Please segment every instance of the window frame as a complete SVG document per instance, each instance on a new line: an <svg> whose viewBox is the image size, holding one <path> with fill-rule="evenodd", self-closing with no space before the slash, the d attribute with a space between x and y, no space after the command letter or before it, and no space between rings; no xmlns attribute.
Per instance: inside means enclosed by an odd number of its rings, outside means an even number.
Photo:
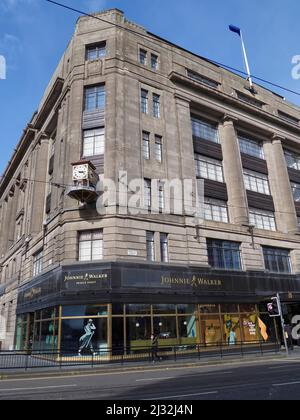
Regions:
<svg viewBox="0 0 300 420"><path fill-rule="evenodd" d="M192 130L193 136L200 139L204 141L209 141L218 144L220 144L220 140L219 129L218 124L215 124L211 122L205 120L200 117L194 116L192 116L191 119Z"/></svg>
<svg viewBox="0 0 300 420"><path fill-rule="evenodd" d="M79 231L78 234L78 261L81 262L87 262L102 261L104 258L104 246L103 233L103 229L96 229L92 230L87 230ZM81 258L82 252L81 244L83 244L84 243L89 243L90 245L90 257L89 259ZM99 249L101 250L101 254L100 258L94 258L94 251L95 243L100 243L100 245ZM84 235L90 235L90 239L82 239L80 238ZM99 235L99 238L98 238L94 236Z"/></svg>
<svg viewBox="0 0 300 420"><path fill-rule="evenodd" d="M33 255L33 277L35 277L39 275L43 272L43 264L44 250L43 248L34 254Z"/></svg>
<svg viewBox="0 0 300 420"><path fill-rule="evenodd" d="M83 134L82 153L82 157L87 158L98 156L101 156L105 154L105 127L101 127L97 128L87 129L83 130ZM92 139L93 137L93 153L91 154L86 154L85 151L86 144L85 143L87 139ZM99 148L101 152L103 149L103 153L95 153L96 149L96 138L99 137L100 139L100 146ZM94 134L95 135L86 137L85 134L89 132L94 132ZM97 136L96 132L99 131L98 135Z"/></svg>
<svg viewBox="0 0 300 420"><path fill-rule="evenodd" d="M262 248L263 252L263 256L264 260L265 268L268 272L282 274L292 274L293 270L292 269L292 264L290 252L292 251L282 248L280 248L264 246ZM282 264L283 268L284 266L288 267L288 271L281 271L280 269L280 265ZM280 264L277 258L278 257L283 258L284 256L285 262L281 261L281 262ZM273 270L271 266L274 264L274 262L278 270ZM271 251L273 251L273 255L272 253ZM271 258L273 259L271 262ZM268 250L269 254L267 252Z"/></svg>
<svg viewBox="0 0 300 420"><path fill-rule="evenodd" d="M102 83L101 84L89 86L85 86L84 91L84 112L93 112L101 110L104 110L106 105L106 92L105 85L106 84ZM90 108L89 101L89 96L93 96L92 101L94 102L94 106ZM94 89L94 92L89 93L89 91L93 91Z"/></svg>
<svg viewBox="0 0 300 420"><path fill-rule="evenodd" d="M207 242L208 260L210 265L213 269L220 270L243 271L243 263L242 258L241 243L237 242L220 240L216 239L207 238ZM228 253L232 261L232 265L228 264L229 260ZM234 261L239 263L235 265ZM234 250L233 244L236 248ZM238 259L235 258L238 257Z"/></svg>
<svg viewBox="0 0 300 420"><path fill-rule="evenodd" d="M250 156L255 157L262 160L265 160L265 156L263 146L261 142L255 140L245 136L246 135L238 134L238 138L240 147L240 152L243 154ZM256 148L257 152L255 150Z"/></svg>
<svg viewBox="0 0 300 420"><path fill-rule="evenodd" d="M161 262L165 263L169 263L169 235L165 233L160 233L160 248L161 258Z"/></svg>
<svg viewBox="0 0 300 420"><path fill-rule="evenodd" d="M223 165L222 161L217 160L195 153L195 158L196 174L197 178L205 179L214 181L222 183L224 183L224 174ZM205 163L205 167L206 175L205 177L203 173L201 170L202 168L202 171ZM214 176L210 175L214 172ZM220 172L218 170L219 168Z"/></svg>
<svg viewBox="0 0 300 420"><path fill-rule="evenodd" d="M204 220L228 224L229 222L229 218L228 205L226 201L219 200L206 197L204 199ZM213 217L216 213L215 209L213 208L217 209L219 215L219 219L218 221L218 217ZM208 212L209 210L211 214L211 218L207 218ZM226 218L222 216L224 216L224 208L226 212Z"/></svg>
<svg viewBox="0 0 300 420"><path fill-rule="evenodd" d="M93 61L101 59L103 59L106 57L107 49L107 42L105 41L103 41L96 44L88 45L86 45L86 61ZM96 57L94 58L90 58L89 53L94 50L96 50ZM104 54L101 54L101 50L103 52L104 50Z"/></svg>
<svg viewBox="0 0 300 420"><path fill-rule="evenodd" d="M155 262L156 258L155 251L155 232L151 231L146 231L146 253L147 261L150 262Z"/></svg>
<svg viewBox="0 0 300 420"><path fill-rule="evenodd" d="M158 119L161 118L161 95L160 95L156 93L152 93L152 105L153 117Z"/></svg>
<svg viewBox="0 0 300 420"><path fill-rule="evenodd" d="M149 91L143 88L141 90L141 110L142 114L147 115L148 115L149 111Z"/></svg>
<svg viewBox="0 0 300 420"><path fill-rule="evenodd" d="M261 209L249 208L249 220L250 224L254 226L255 228L270 231L277 232L275 213L273 212L262 210ZM261 226L260 226L258 218L261 217L262 221ZM273 223L270 223L272 219Z"/></svg>
<svg viewBox="0 0 300 420"><path fill-rule="evenodd" d="M269 179L267 175L253 171L247 169L243 169L243 175L245 187L246 190L269 196L271 196L271 193ZM262 184L263 189L262 187L263 192L261 191L260 191L258 179ZM255 183L256 187L257 188L252 188L252 187Z"/></svg>

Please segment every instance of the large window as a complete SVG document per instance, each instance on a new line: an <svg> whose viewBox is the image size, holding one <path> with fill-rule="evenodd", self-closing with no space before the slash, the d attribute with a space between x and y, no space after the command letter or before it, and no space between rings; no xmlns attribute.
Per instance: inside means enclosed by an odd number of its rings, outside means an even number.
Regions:
<svg viewBox="0 0 300 420"><path fill-rule="evenodd" d="M160 235L160 242L161 260L162 262L167 263L169 262L169 258L168 243L168 234L162 233Z"/></svg>
<svg viewBox="0 0 300 420"><path fill-rule="evenodd" d="M159 182L158 185L158 200L159 210L162 211L164 210L165 206L165 191L164 184L163 182Z"/></svg>
<svg viewBox="0 0 300 420"><path fill-rule="evenodd" d="M100 59L105 58L106 54L106 42L102 42L96 45L88 46L87 45L86 52L86 60L90 61Z"/></svg>
<svg viewBox="0 0 300 420"><path fill-rule="evenodd" d="M152 200L152 191L151 180L149 179L144 179L144 206L149 209L151 208Z"/></svg>
<svg viewBox="0 0 300 420"><path fill-rule="evenodd" d="M259 229L262 229L272 231L276 231L275 215L274 212L270 212L256 209L249 209L249 218L250 224L254 226Z"/></svg>
<svg viewBox="0 0 300 420"><path fill-rule="evenodd" d="M227 223L229 222L227 203L223 201L209 198L205 198L204 209L204 216L205 220L212 221Z"/></svg>
<svg viewBox="0 0 300 420"><path fill-rule="evenodd" d="M299 201L300 203L300 184L296 183L291 183L292 190L294 199L294 201L298 203Z"/></svg>
<svg viewBox="0 0 300 420"><path fill-rule="evenodd" d="M213 180L213 181L224 182L224 180L222 164L220 161L196 154L195 156L196 172L197 177Z"/></svg>
<svg viewBox="0 0 300 420"><path fill-rule="evenodd" d="M141 112L144 114L148 114L148 98L149 92L146 90L142 89L141 92Z"/></svg>
<svg viewBox="0 0 300 420"><path fill-rule="evenodd" d="M265 268L270 271L272 272L283 273L291 273L292 269L291 268L290 251L285 249L268 247L263 247L263 251L265 263Z"/></svg>
<svg viewBox="0 0 300 420"><path fill-rule="evenodd" d="M103 85L99 85L85 88L85 111L94 111L105 108L105 85L101 84Z"/></svg>
<svg viewBox="0 0 300 420"><path fill-rule="evenodd" d="M151 56L151 69L155 71L159 70L158 69L158 67L159 59L157 55L152 53Z"/></svg>
<svg viewBox="0 0 300 420"><path fill-rule="evenodd" d="M43 250L41 250L33 256L33 277L39 275L43 270Z"/></svg>
<svg viewBox="0 0 300 420"><path fill-rule="evenodd" d="M153 94L153 117L158 118L160 118L160 96L156 94Z"/></svg>
<svg viewBox="0 0 300 420"><path fill-rule="evenodd" d="M144 159L149 160L150 158L150 134L147 132L143 132L142 136L143 142L143 155Z"/></svg>
<svg viewBox="0 0 300 420"><path fill-rule="evenodd" d="M155 260L155 243L154 236L155 236L154 232L148 231L146 233L146 242L147 256L147 260L151 262L154 262Z"/></svg>
<svg viewBox="0 0 300 420"><path fill-rule="evenodd" d="M264 159L265 158L262 144L256 141L250 139L243 136L239 136L239 141L241 153L243 153L252 156L262 159Z"/></svg>
<svg viewBox="0 0 300 420"><path fill-rule="evenodd" d="M268 176L263 174L258 173L246 170L244 170L244 180L246 189L252 191L267 195L270 195L270 191L268 179Z"/></svg>
<svg viewBox="0 0 300 420"><path fill-rule="evenodd" d="M213 268L231 270L242 270L240 243L219 240L207 239L208 255L209 263Z"/></svg>
<svg viewBox="0 0 300 420"><path fill-rule="evenodd" d="M192 118L192 126L193 136L197 137L204 140L211 141L217 143L219 143L219 136L217 126L212 124L196 118Z"/></svg>
<svg viewBox="0 0 300 420"><path fill-rule="evenodd" d="M83 134L83 157L87 157L104 154L105 150L105 129L103 128L98 128L100 129L85 130Z"/></svg>
<svg viewBox="0 0 300 420"><path fill-rule="evenodd" d="M288 167L292 169L299 170L300 170L300 155L295 154L287 151L285 151L285 156L287 164Z"/></svg>
<svg viewBox="0 0 300 420"><path fill-rule="evenodd" d="M103 230L96 230L94 231L87 231L79 233L79 261L95 261L103 259Z"/></svg>
<svg viewBox="0 0 300 420"><path fill-rule="evenodd" d="M205 85L213 88L217 88L219 84L219 83L213 80L203 76L197 73L190 70L187 70L187 74L189 78L193 79L194 81L199 82Z"/></svg>
<svg viewBox="0 0 300 420"><path fill-rule="evenodd" d="M139 60L140 64L145 65L147 65L147 51L143 49L140 49L139 54Z"/></svg>
<svg viewBox="0 0 300 420"><path fill-rule="evenodd" d="M162 137L158 135L155 135L155 158L157 162L161 163L162 161Z"/></svg>

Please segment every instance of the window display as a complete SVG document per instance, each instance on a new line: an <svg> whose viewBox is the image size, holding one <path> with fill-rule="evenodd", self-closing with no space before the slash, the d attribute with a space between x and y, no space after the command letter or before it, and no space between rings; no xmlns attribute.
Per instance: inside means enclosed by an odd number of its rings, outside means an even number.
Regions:
<svg viewBox="0 0 300 420"><path fill-rule="evenodd" d="M259 313L256 304L208 304L128 304L106 305L102 304L65 306L61 308L46 308L35 313L22 315L18 317L15 337L16 349L30 349L50 352L60 350L66 355L76 357L98 355L128 355L147 352L147 348L151 348L151 334L158 334L159 346L167 350L176 346L181 346L186 350L191 346L198 344L202 346L230 348L241 344L254 345L260 342L267 343L277 341L278 337L274 319L270 319L267 313Z"/></svg>

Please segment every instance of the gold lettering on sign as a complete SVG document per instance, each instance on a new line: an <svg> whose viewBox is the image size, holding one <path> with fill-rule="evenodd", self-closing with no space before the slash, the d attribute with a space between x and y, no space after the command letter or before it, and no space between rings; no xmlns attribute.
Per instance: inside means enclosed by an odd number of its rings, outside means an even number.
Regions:
<svg viewBox="0 0 300 420"><path fill-rule="evenodd" d="M161 279L161 284L164 285L179 285L195 287L219 287L223 285L223 281L219 279L208 279L203 277L199 277L194 275L190 278L170 277L163 276Z"/></svg>
<svg viewBox="0 0 300 420"><path fill-rule="evenodd" d="M64 282L72 281L83 282L91 281L104 280L108 279L108 274L101 273L99 274L95 274L85 273L87 274L77 275L65 275L64 280Z"/></svg>

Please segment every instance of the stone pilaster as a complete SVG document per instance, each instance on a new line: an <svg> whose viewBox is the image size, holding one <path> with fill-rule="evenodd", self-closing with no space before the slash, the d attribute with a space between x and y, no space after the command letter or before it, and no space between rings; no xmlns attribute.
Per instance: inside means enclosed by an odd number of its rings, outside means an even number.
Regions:
<svg viewBox="0 0 300 420"><path fill-rule="evenodd" d="M293 196L290 183L286 161L282 145L283 138L275 134L269 142L265 142L264 146L264 150L269 172L269 180L271 192L274 200L276 222L278 230L285 233L292 233L298 231L298 227L297 218Z"/></svg>
<svg viewBox="0 0 300 420"><path fill-rule="evenodd" d="M238 140L234 124L237 119L226 115L223 121L223 125L221 128L222 147L223 155L223 166L225 181L227 185L229 214L231 223L241 225L248 225L249 223L248 207L247 196L244 184L243 174L243 170Z"/></svg>
<svg viewBox="0 0 300 420"><path fill-rule="evenodd" d="M35 171L34 176L33 193L31 207L32 210L31 215L31 226L30 233L34 235L40 233L42 229L43 222L45 217L45 198L47 187L47 172L48 168L49 148L49 137L43 136L40 141L37 152L36 159Z"/></svg>

